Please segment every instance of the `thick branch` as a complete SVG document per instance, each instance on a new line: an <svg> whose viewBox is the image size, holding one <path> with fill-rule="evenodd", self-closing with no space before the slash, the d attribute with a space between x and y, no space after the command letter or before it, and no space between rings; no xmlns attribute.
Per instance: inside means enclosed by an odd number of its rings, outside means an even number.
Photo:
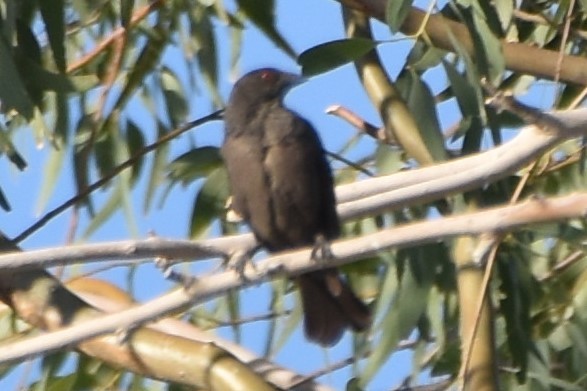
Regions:
<svg viewBox="0 0 587 391"><path fill-rule="evenodd" d="M125 331L119 335L96 332L92 329L95 321L104 317L103 313L91 307L64 287L60 282L44 270L37 269L23 272L5 271L0 274L0 295L3 301L9 304L21 319L43 330L60 330L54 334L42 335L32 343L48 346L72 347L76 344L78 349L87 354L117 367L121 367L146 376L173 382L217 390L255 389L268 390L272 389L263 379L229 353L211 344L202 343L144 328L136 328L139 323L125 323L122 328L112 323L108 324L110 331ZM22 360L37 352L29 339L16 344L2 347L7 361ZM65 326L81 323L83 329L90 330L90 336L100 336L92 339L82 337L72 342L66 338L62 342L63 334L68 334L70 328ZM1 249L8 249L10 245L6 240L0 242ZM50 347L46 352L54 350Z"/></svg>
<svg viewBox="0 0 587 391"><path fill-rule="evenodd" d="M577 137L587 133L587 109L579 109L574 111L549 113L560 126L555 130L549 129L545 131L533 125L523 128L518 135L506 143L487 151L433 166L398 173L382 177L368 179L338 188L337 197L340 204L339 213L343 218L351 218L375 213L384 209L390 210L443 198L452 193L461 192L487 185L514 173L565 139Z"/></svg>
<svg viewBox="0 0 587 391"><path fill-rule="evenodd" d="M336 258L328 262L328 266L338 266L369 257L387 249L412 246L433 242L461 235L475 235L489 232L496 233L504 233L529 224L542 223L566 219L583 217L587 210L587 193L578 193L567 196L549 199L533 199L519 204L489 209L483 211L449 217L435 221L419 222L384 230L358 238L337 241L332 244L332 251ZM310 256L312 249L308 248L292 252L279 254L260 262L255 266L249 265L243 270L244 280L238 272L231 270L197 280L186 289L180 289L118 313L105 315L55 332L54 337L55 344L49 348L52 350L74 345L84 340L104 334L135 327L139 324L155 319L161 316L216 297L231 290L258 284L277 274L293 276L324 267L326 263L315 263ZM18 360L25 358L12 355L13 350L3 349L0 353L0 361ZM41 335L19 343L35 345L35 338L46 338ZM113 344L116 340L111 336L106 338ZM46 317L52 317L52 312L42 314ZM22 353L22 346L15 344ZM0 262L4 262L6 256L2 256ZM88 351L98 354L93 348ZM17 275L29 275L29 272ZM92 318L99 317L95 313ZM95 342L86 342L90 345Z"/></svg>
<svg viewBox="0 0 587 391"><path fill-rule="evenodd" d="M582 85L587 85L587 60L581 57L565 55L560 69L556 68L560 54L556 51L541 48L524 43L502 41L502 49L507 69L519 73L532 75L552 80L557 79L561 81ZM475 55L472 39L466 27L462 24L448 19L437 13L427 16L425 11L412 7L400 29L406 35L413 35L419 33L422 26L425 22L424 30L425 34L436 47L455 52L451 36L456 37L461 45L468 51L471 56ZM385 23L385 12L388 0L338 0L345 5L367 13L371 16Z"/></svg>

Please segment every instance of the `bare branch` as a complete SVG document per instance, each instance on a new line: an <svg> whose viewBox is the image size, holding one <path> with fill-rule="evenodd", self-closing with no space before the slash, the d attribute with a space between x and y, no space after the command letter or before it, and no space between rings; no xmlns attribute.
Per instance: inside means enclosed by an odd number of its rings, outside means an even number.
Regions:
<svg viewBox="0 0 587 391"><path fill-rule="evenodd" d="M333 242L331 248L336 257L327 263L315 263L310 256L311 248L278 254L258 263L257 266L247 265L242 272L245 278L241 279L241 273L231 270L197 280L189 287L171 292L145 303L114 314L110 314L62 329L48 335L37 336L14 344L9 348L5 347L0 351L0 362L18 361L28 357L37 351L38 344L43 343L47 352L75 345L84 340L107 333L131 329L145 322L153 320L161 316L216 297L230 290L258 284L277 274L293 276L328 266L338 266L368 257L390 248L404 247L433 242L460 235L475 235L489 232L502 233L531 224L583 217L587 209L587 193L577 193L570 195L549 199L532 199L518 204L489 209L483 211L448 217L440 220L419 222L384 230L357 238ZM0 256L0 264L5 265L8 259L16 254Z"/></svg>
<svg viewBox="0 0 587 391"><path fill-rule="evenodd" d="M398 173L383 177L368 179L341 187L337 192L337 198L340 204L338 211L343 218L352 218L439 199L451 194L482 187L514 173L563 140L577 137L587 132L587 109L578 109L572 111L541 114L542 117L549 117L548 122L551 126L556 123L556 130L545 132L533 125L523 128L518 135L506 143L487 151L434 166Z"/></svg>

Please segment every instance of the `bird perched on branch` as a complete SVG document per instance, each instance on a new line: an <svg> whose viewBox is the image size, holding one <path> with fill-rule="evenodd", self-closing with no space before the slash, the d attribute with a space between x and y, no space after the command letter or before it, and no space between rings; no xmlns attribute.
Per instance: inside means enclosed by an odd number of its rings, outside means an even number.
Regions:
<svg viewBox="0 0 587 391"><path fill-rule="evenodd" d="M283 106L283 98L286 92L302 80L299 76L269 68L264 68L250 72L237 81L232 91L225 113L225 139L222 148L222 155L227 168L232 196L232 207L251 227L258 241L271 253L311 245L324 246L325 241L338 237L340 230L333 187L333 177L320 140L311 124L296 113ZM305 321L305 333L309 339L324 346L335 345L347 327L360 331L367 329L371 322L370 311L356 296L334 267L301 275L295 279L301 291Z"/></svg>

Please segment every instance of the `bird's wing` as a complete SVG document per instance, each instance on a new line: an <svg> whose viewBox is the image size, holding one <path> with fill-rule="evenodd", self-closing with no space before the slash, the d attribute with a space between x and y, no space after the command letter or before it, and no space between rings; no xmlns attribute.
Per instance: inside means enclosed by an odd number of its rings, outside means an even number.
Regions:
<svg viewBox="0 0 587 391"><path fill-rule="evenodd" d="M324 156L321 144L311 125L304 121L300 121L296 126L305 126L305 130L294 137L289 137L276 144L270 146L266 151L265 168L268 175L272 196L272 202L275 218L275 227L286 238L288 243L298 245L306 245L314 242L318 233L330 238L338 236L338 221L335 209L335 202L333 192L333 183L329 165Z"/></svg>
<svg viewBox="0 0 587 391"><path fill-rule="evenodd" d="M224 162L227 168L231 186L232 202L232 208L241 216L252 225L254 231L259 227L267 227L271 229L272 223L271 210L267 207L270 203L270 190L263 164L263 149L259 140L246 140L244 136L228 136L225 140L221 150Z"/></svg>

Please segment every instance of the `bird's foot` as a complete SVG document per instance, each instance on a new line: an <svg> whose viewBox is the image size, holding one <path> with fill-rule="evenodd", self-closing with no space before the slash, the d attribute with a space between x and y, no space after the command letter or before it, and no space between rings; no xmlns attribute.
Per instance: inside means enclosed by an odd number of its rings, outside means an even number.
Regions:
<svg viewBox="0 0 587 391"><path fill-rule="evenodd" d="M178 272L173 270L172 266L167 259L163 258L157 258L155 261L155 265L162 270L164 278L168 280L173 281L180 284L187 290L191 289L191 287L197 279L193 276Z"/></svg>
<svg viewBox="0 0 587 391"><path fill-rule="evenodd" d="M255 270L257 270L255 264L252 260L253 255L259 250L260 246L259 244L254 247L249 249L236 251L231 254L223 263L224 267L235 271L239 276L242 280L246 281L245 269L249 265Z"/></svg>
<svg viewBox="0 0 587 391"><path fill-rule="evenodd" d="M334 258L334 255L331 250L330 244L326 238L321 234L316 236L314 247L311 252L311 259L321 262Z"/></svg>

